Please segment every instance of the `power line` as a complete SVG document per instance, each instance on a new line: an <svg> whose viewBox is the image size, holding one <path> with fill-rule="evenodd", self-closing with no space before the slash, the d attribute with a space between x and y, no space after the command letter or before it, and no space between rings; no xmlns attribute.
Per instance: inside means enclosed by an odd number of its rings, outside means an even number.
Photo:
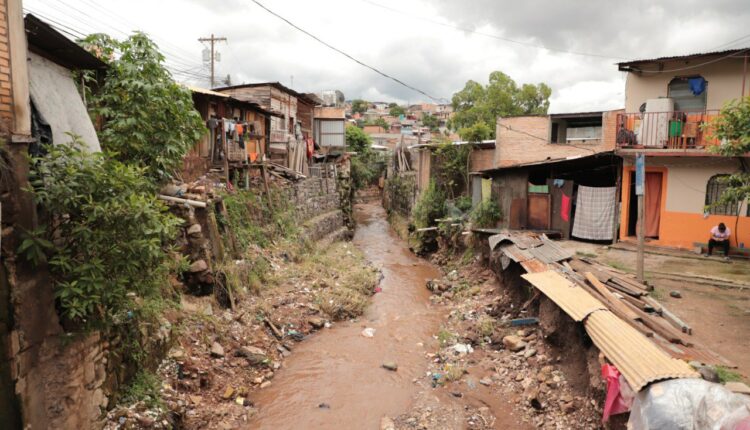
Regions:
<svg viewBox="0 0 750 430"><path fill-rule="evenodd" d="M518 130L514 129L509 126L499 123L497 125L509 131L525 135L532 138L536 139L548 144L573 147L579 149L588 151L594 154L598 153L593 149L572 144L556 142L552 142L547 139L529 133L522 130Z"/></svg>
<svg viewBox="0 0 750 430"><path fill-rule="evenodd" d="M333 46L307 31L303 29L277 13L269 9L257 0L250 0L254 3L272 15L278 18L297 30L301 32L320 43L332 50L333 50L362 66L371 70L380 75L416 92L421 94L437 102L444 102L448 99L434 97L426 92L404 82L374 67L367 64L347 53Z"/></svg>
<svg viewBox="0 0 750 430"><path fill-rule="evenodd" d="M407 16L411 19L416 19L433 24L449 28L490 38L520 45L551 51L574 55L611 59L625 59L622 57L612 56L600 54L552 48L545 46L504 37L489 33L474 30L470 28L437 21L414 14L410 14L404 11L384 5L368 0L360 0L365 3L400 14Z"/></svg>

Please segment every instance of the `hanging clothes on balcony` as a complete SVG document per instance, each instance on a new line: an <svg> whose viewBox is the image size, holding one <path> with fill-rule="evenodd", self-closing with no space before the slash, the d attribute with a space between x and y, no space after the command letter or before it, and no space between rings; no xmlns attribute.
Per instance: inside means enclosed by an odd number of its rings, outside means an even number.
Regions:
<svg viewBox="0 0 750 430"><path fill-rule="evenodd" d="M693 78L688 78L689 87L693 95L697 96L701 94L705 91L707 82L703 77L695 77Z"/></svg>

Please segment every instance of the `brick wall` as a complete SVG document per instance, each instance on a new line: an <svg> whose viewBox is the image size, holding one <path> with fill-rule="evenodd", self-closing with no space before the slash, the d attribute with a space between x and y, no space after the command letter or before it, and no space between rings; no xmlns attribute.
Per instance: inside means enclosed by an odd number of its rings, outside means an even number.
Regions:
<svg viewBox="0 0 750 430"><path fill-rule="evenodd" d="M10 66L10 50L8 26L8 13L6 0L0 0L0 132L6 133L12 129L13 115L12 77Z"/></svg>
<svg viewBox="0 0 750 430"><path fill-rule="evenodd" d="M476 172L493 168L494 166L495 149L482 149L476 148L471 152L470 167L470 172Z"/></svg>
<svg viewBox="0 0 750 430"><path fill-rule="evenodd" d="M580 143L575 146L549 143L551 122L548 116L527 116L504 118L499 118L497 123L496 144L493 163L495 167L505 167L514 165L575 156L585 156L590 155L594 152L614 151L617 130L616 125L617 116L622 110L604 112L602 116L602 139L587 143Z"/></svg>

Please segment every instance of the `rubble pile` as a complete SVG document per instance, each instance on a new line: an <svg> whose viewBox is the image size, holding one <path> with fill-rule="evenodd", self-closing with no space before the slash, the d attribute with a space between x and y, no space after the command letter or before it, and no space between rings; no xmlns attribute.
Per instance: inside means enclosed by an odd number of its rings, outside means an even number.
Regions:
<svg viewBox="0 0 750 430"><path fill-rule="evenodd" d="M463 426L472 429L494 428L496 419L490 411L510 411L532 427L550 429L591 428L599 426L600 414L596 400L571 386L560 364L562 360L555 347L545 342L544 334L530 310L513 301L499 284L493 272L476 262L454 269L447 269L444 278L427 281L426 286L432 293L431 301L448 306L450 314L442 330L436 336L440 346L438 351L428 354L431 364L429 371L419 383L446 392L454 398L467 399L463 412ZM413 410L394 420L396 429L442 428L436 423L445 418L441 411L418 403ZM455 266L444 255L436 254L435 258L448 267ZM490 409L483 405L498 401L506 404ZM478 398L480 402L470 402L472 398Z"/></svg>

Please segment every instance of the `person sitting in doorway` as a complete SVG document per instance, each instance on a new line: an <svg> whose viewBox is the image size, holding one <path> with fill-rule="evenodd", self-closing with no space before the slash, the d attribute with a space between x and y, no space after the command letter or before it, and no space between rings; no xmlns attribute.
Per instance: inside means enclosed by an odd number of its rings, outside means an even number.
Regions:
<svg viewBox="0 0 750 430"><path fill-rule="evenodd" d="M714 226L710 231L711 236L708 242L708 252L704 255L707 257L711 256L714 247L718 247L724 251L724 258L728 260L729 259L728 255L730 246L730 237L731 233L730 229L726 227L724 223L719 223L718 226Z"/></svg>

